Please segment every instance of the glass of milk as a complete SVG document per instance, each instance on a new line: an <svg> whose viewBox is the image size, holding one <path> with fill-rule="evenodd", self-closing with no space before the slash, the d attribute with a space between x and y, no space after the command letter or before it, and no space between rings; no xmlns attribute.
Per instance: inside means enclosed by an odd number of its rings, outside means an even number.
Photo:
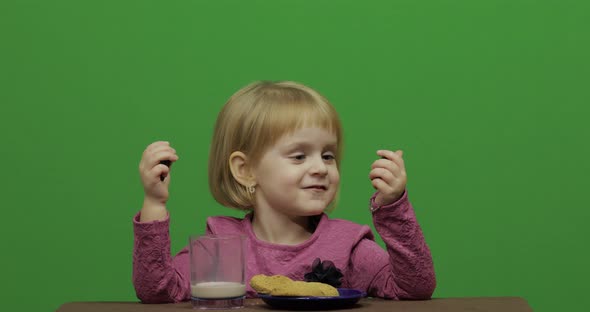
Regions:
<svg viewBox="0 0 590 312"><path fill-rule="evenodd" d="M245 259L246 243L245 236L239 235L197 235L189 237L189 246L191 281L191 300L194 308L203 309L230 309L243 307L246 292L245 277Z"/></svg>

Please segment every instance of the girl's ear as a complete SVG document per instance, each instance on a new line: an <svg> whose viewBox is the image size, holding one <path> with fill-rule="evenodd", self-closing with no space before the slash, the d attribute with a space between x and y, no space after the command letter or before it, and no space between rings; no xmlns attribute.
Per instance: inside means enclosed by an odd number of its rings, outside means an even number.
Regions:
<svg viewBox="0 0 590 312"><path fill-rule="evenodd" d="M231 154L229 158L229 164L231 172L235 180L246 188L255 185L255 179L252 173L251 168L249 165L247 156L243 152L237 151Z"/></svg>

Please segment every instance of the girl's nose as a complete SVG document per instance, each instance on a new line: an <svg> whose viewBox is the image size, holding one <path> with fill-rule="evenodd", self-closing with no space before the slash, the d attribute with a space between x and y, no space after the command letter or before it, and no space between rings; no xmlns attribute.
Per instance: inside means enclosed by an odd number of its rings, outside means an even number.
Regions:
<svg viewBox="0 0 590 312"><path fill-rule="evenodd" d="M323 175L327 174L328 170L328 169L321 156L318 158L314 158L314 160L311 166L310 170L312 174L318 174Z"/></svg>

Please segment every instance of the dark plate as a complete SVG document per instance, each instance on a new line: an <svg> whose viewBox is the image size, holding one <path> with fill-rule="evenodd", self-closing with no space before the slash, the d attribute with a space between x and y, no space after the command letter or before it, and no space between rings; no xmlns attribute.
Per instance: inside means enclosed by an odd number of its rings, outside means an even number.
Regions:
<svg viewBox="0 0 590 312"><path fill-rule="evenodd" d="M338 288L339 296L333 297L298 297L274 296L263 294L258 294L259 297L267 304L272 307L277 309L294 310L319 310L340 309L349 308L355 305L361 298L366 296L365 292L356 289Z"/></svg>

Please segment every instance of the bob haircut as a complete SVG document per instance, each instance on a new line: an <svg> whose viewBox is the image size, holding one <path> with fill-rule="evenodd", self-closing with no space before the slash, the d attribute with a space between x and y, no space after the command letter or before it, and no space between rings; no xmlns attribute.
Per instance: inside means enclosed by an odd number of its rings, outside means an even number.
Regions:
<svg viewBox="0 0 590 312"><path fill-rule="evenodd" d="M249 164L255 166L267 149L283 136L303 127L317 127L325 129L335 134L337 138L337 147L335 158L337 167L340 168L342 145L342 130L340 121L335 109L324 97L314 90L299 83L288 81L271 82L267 81L258 81L244 87L231 96L218 115L215 126L210 150L208 172L209 188L215 200L224 206L244 210L249 210L255 208L253 198L246 188L237 181L231 173L229 158L233 152L240 151L247 155ZM331 210L338 196L338 191L336 197L327 210Z"/></svg>

